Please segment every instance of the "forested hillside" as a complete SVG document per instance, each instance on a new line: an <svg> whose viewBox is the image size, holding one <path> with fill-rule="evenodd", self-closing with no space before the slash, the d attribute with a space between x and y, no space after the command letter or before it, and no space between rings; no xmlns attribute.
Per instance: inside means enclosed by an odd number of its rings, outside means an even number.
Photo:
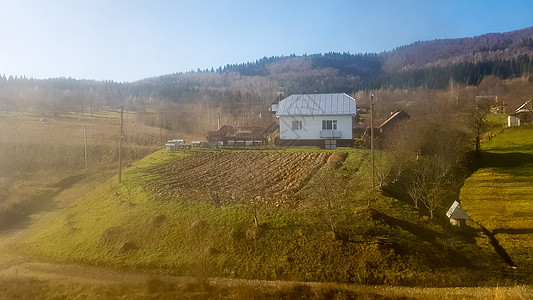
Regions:
<svg viewBox="0 0 533 300"><path fill-rule="evenodd" d="M94 81L69 78L58 78L42 80L24 77L12 77L0 76L0 111L24 111L54 117L66 112L76 111L83 115L99 109L125 105L127 109L139 112L140 122L168 129L200 134L216 128L216 116L222 116L222 122L234 125L247 124L252 120L268 125L269 119L260 118L268 115L268 108L280 90L286 94L344 92L350 94L370 90L386 90L393 94L395 89L408 89L447 90L452 88L457 108L464 96L476 94L465 87L478 87L487 77L502 80L517 78L527 81L533 81L533 27L506 33L492 33L476 37L418 42L379 54L326 53L295 56L265 57L252 62L222 66L217 68L164 75L131 82ZM382 96L389 101L399 101L403 99Z"/></svg>
<svg viewBox="0 0 533 300"><path fill-rule="evenodd" d="M384 61L384 71L390 73L405 70L436 65L444 66L467 62L475 63L490 60L508 60L523 54L531 54L533 50L533 27L523 29L504 33L490 33L474 37L468 37L456 39L439 39L431 41L420 41L404 46L398 47L394 51L382 53L381 56Z"/></svg>
<svg viewBox="0 0 533 300"><path fill-rule="evenodd" d="M443 88L451 77L456 82L471 85L479 84L485 75L494 75L503 79L520 76L526 72L532 72L533 66L533 27L506 33L492 33L474 37L417 42L409 45L399 47L392 51L375 54L328 53L297 56L264 57L253 62L222 66L217 69L192 71L159 76L128 83L104 82L66 78L40 80L0 76L0 86L4 98L13 98L9 90L45 90L47 94L67 91L113 102L108 98L155 97L178 102L190 100L190 95L202 90L214 91L237 90L244 92L260 93L260 89L265 89L272 93L272 89L283 86L287 93L324 92L353 92L362 89L387 87L408 87L427 86L433 88Z"/></svg>
<svg viewBox="0 0 533 300"><path fill-rule="evenodd" d="M391 87L394 88L408 88L425 87L431 89L447 89L451 81L466 85L475 86L479 85L484 78L491 75L495 76L501 79L507 79L519 77L526 73L533 74L533 56L523 54L508 60L490 60L475 62L463 62L445 66L432 66L405 71L387 74L380 80L374 83L373 88Z"/></svg>

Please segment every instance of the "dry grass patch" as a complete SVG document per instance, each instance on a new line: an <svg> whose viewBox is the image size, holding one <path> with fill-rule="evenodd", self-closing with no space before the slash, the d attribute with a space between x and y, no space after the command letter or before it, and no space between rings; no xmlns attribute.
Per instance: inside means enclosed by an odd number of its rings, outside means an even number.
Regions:
<svg viewBox="0 0 533 300"><path fill-rule="evenodd" d="M70 114L56 118L49 118L45 121L40 121L41 116L27 113L0 113L0 228L16 221L29 214L49 205L50 199L66 187L74 183L79 174L109 174L108 169L116 169L118 152L119 118L118 112L96 112L93 117ZM126 114L124 153L123 158L125 164L141 158L159 148L162 133L156 128L134 124L134 115ZM87 140L87 170L85 166L85 131Z"/></svg>

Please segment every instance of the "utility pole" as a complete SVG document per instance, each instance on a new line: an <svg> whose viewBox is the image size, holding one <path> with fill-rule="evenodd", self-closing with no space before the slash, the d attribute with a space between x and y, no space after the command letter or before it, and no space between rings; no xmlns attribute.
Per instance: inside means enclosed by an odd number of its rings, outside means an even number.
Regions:
<svg viewBox="0 0 533 300"><path fill-rule="evenodd" d="M371 159L372 179L371 194L368 200L368 208L370 205L371 198L372 200L374 196L375 178L375 174L374 153L374 128L373 124L374 106L374 96L375 95L371 94L370 105L370 127L371 149Z"/></svg>
<svg viewBox="0 0 533 300"><path fill-rule="evenodd" d="M123 118L124 106L120 106L121 110L120 114L120 125L119 144L119 148L118 159L119 167L118 180L120 184L122 180L121 172L122 174L122 162L121 164L122 158L122 149L123 129Z"/></svg>
<svg viewBox="0 0 533 300"><path fill-rule="evenodd" d="M88 161L87 144L87 125L84 125L84 155L85 169L87 169L88 165Z"/></svg>

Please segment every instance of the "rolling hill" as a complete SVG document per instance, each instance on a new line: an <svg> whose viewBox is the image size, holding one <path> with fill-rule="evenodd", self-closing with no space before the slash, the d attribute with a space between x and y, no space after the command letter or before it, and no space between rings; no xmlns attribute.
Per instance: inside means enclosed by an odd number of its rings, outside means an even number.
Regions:
<svg viewBox="0 0 533 300"><path fill-rule="evenodd" d="M437 65L442 66L446 66L454 64L467 62L476 63L481 61L496 60L509 60L520 55L526 54L530 56L533 52L533 27L523 29L504 33L489 33L474 37L469 37L454 39L441 39L430 41L419 41L409 45L399 47L389 52L385 52L379 55L383 61L383 68L385 72L390 73L411 69Z"/></svg>
<svg viewBox="0 0 533 300"><path fill-rule="evenodd" d="M366 151L354 149L331 152L311 149L286 149L282 150L210 150L182 152L161 151L149 156L128 168L123 177L123 184L118 184L116 176L69 207L55 214L24 244L36 255L52 260L139 270L176 275L281 280L350 282L354 283L430 286L483 285L507 284L507 269L479 230L455 231L440 217L433 221L423 217L423 213L409 204L384 195L378 195L367 208L369 168ZM235 161L230 168L206 168L213 161ZM242 185L238 178L255 169L265 171L249 174L254 178L245 181L259 189ZM291 178L305 170L310 176L296 183ZM277 183L292 187L275 196L269 190L279 190ZM184 180L197 181L197 185L179 185ZM310 164L313 157L322 159L320 164ZM222 177L216 179L210 175L217 173ZM299 165L299 171L290 165Z"/></svg>
<svg viewBox="0 0 533 300"><path fill-rule="evenodd" d="M361 89L400 88L425 86L439 89L446 88L451 77L457 82L469 85L478 85L485 76L493 75L503 79L519 77L526 73L533 73L533 27L505 33L491 33L475 37L416 42L390 51L377 54L326 53L297 56L264 57L252 62L222 66L218 68L163 75L131 82L118 83L109 81L101 82L68 78L59 78L40 80L24 77L16 78L0 76L0 109L16 110L19 102L41 98L39 105L48 108L58 101L77 106L116 105L126 103L143 103L150 99L162 99L182 103L195 102L204 97L209 97L213 103L227 103L232 99L244 96L256 104L271 101L279 87L283 87L286 93L340 92L353 93ZM421 80L407 82L415 71L422 72ZM435 73L441 76L438 83L427 84L432 81Z"/></svg>

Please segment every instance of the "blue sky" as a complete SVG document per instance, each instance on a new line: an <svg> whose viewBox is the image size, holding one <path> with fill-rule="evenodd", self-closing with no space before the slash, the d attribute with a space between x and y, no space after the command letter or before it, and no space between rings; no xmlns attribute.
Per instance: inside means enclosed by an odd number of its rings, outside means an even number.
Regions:
<svg viewBox="0 0 533 300"><path fill-rule="evenodd" d="M491 32L505 32L533 26L533 1L529 0L425 0L312 1L244 0L213 1L201 0L181 1L137 0L0 0L0 74L39 78L60 77L103 80L132 81L160 75L221 66L255 60L265 56L297 55L329 52L372 53L385 51L420 40L427 40L473 36Z"/></svg>

